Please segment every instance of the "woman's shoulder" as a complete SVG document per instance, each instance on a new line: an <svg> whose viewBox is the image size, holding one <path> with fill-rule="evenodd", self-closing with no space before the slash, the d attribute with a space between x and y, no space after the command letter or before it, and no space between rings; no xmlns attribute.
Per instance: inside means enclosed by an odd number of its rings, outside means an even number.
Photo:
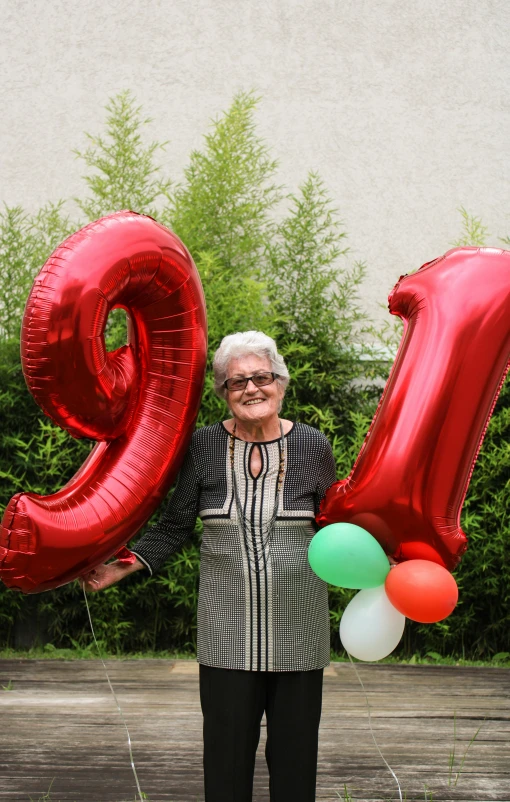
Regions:
<svg viewBox="0 0 510 802"><path fill-rule="evenodd" d="M197 428L194 432L191 439L191 448L201 450L208 447L215 448L229 437L221 421L214 424Z"/></svg>
<svg viewBox="0 0 510 802"><path fill-rule="evenodd" d="M324 448L330 445L326 435L318 429L298 421L294 422L293 433L295 438L304 444L319 446Z"/></svg>

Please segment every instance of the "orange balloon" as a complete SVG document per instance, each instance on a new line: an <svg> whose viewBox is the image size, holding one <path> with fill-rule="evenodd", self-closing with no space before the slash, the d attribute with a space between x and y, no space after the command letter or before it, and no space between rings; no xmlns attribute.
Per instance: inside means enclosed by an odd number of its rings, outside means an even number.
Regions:
<svg viewBox="0 0 510 802"><path fill-rule="evenodd" d="M454 609L458 599L458 586L452 574L444 567L434 562L427 560L416 559L403 562L390 570L385 582L385 588L388 598L395 608L409 619L422 623L435 623L449 616Z"/></svg>

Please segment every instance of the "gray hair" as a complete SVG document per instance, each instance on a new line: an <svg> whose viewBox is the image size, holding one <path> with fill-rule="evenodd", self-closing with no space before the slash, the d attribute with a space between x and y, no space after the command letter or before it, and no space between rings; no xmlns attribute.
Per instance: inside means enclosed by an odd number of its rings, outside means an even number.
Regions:
<svg viewBox="0 0 510 802"><path fill-rule="evenodd" d="M214 390L219 397L226 400L227 390L223 385L226 380L229 362L233 359L249 355L269 358L272 372L278 375L277 381L285 391L290 379L289 373L282 356L278 353L275 341L267 335L258 331L247 331L228 335L223 338L214 356L213 364L214 380Z"/></svg>

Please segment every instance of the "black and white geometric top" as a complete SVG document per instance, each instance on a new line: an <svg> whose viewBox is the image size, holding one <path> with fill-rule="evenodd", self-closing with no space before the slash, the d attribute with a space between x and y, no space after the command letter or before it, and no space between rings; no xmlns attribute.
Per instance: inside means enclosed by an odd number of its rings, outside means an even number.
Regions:
<svg viewBox="0 0 510 802"><path fill-rule="evenodd" d="M275 525L269 538L266 525L273 513L280 465L281 439L254 444L235 438L234 451L234 468L245 524L239 527L231 473L230 435L222 422L195 431L174 492L163 516L131 549L152 573L161 568L167 558L180 547L193 532L197 516L203 520L198 611L198 661L207 666L260 671L292 671L322 668L329 664L330 645L327 585L314 574L309 565L307 556L308 546L316 531L315 516L324 493L336 479L333 455L328 439L315 428L296 422L284 438L284 478ZM251 451L258 444L263 466L256 478L250 472Z"/></svg>

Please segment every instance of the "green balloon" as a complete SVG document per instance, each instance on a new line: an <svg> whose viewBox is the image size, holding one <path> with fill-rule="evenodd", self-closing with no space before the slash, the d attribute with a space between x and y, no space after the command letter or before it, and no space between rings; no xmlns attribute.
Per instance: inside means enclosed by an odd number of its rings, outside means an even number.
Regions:
<svg viewBox="0 0 510 802"><path fill-rule="evenodd" d="M318 531L310 543L308 557L311 568L318 576L329 584L352 589L364 589L376 587L384 583L390 568L388 559L378 541L363 528L350 523L335 523L327 526Z"/></svg>

